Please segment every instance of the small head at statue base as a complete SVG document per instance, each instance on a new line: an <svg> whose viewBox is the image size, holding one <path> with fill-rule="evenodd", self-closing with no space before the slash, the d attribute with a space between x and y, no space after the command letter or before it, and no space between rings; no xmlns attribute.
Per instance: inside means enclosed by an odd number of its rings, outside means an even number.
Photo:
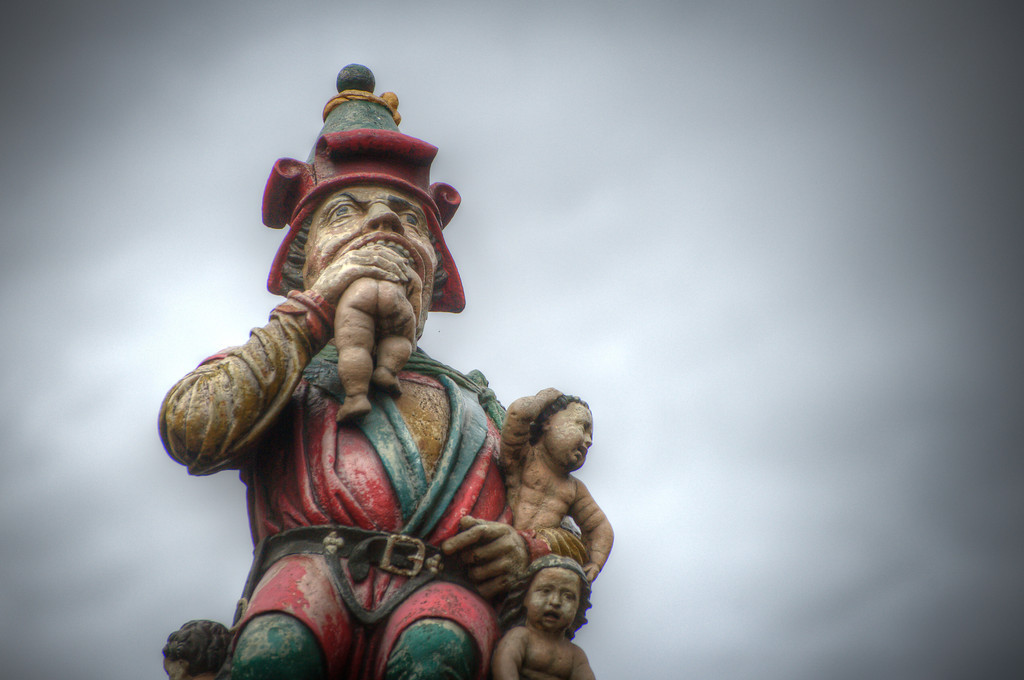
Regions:
<svg viewBox="0 0 1024 680"><path fill-rule="evenodd" d="M212 680L225 661L231 636L227 628L218 622L206 620L194 620L186 623L178 630L170 635L163 650L164 659L163 666L170 680Z"/></svg>

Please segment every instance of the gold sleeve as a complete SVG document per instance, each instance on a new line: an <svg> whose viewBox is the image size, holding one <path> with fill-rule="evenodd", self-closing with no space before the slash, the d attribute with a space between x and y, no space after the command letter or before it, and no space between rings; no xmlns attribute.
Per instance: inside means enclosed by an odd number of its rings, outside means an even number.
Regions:
<svg viewBox="0 0 1024 680"><path fill-rule="evenodd" d="M301 378L303 369L328 340L333 320L333 308L317 294L293 292L286 301L274 309L266 326L252 330L249 341L212 358L184 377L167 394L160 409L159 428L163 444L170 456L188 467L190 474L203 475L236 466L246 458L284 409Z"/></svg>

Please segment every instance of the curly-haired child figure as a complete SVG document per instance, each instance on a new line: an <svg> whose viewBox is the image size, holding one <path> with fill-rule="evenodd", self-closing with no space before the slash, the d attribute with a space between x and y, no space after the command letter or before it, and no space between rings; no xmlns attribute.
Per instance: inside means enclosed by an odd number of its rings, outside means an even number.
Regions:
<svg viewBox="0 0 1024 680"><path fill-rule="evenodd" d="M511 590L502 609L500 623L506 631L496 648L492 658L492 672L494 680L594 680L595 676L582 649L570 641L576 632L586 621L585 612L590 606L590 584L576 560L551 554L535 560L525 575Z"/></svg>
<svg viewBox="0 0 1024 680"><path fill-rule="evenodd" d="M188 622L168 637L167 643L163 649L165 671L168 675L169 680L212 680L226 659L230 637L228 629L222 624L207 620L194 620Z"/></svg>
<svg viewBox="0 0 1024 680"><path fill-rule="evenodd" d="M545 531L557 529L567 515L580 527L587 554L579 556L587 579L592 582L605 564L613 544L613 532L610 523L583 483L570 474L582 466L592 442L592 415L588 405L580 399L549 387L534 396L517 399L509 407L501 434L500 459L505 472L508 501L513 513L514 526L518 530L534 530L547 539Z"/></svg>

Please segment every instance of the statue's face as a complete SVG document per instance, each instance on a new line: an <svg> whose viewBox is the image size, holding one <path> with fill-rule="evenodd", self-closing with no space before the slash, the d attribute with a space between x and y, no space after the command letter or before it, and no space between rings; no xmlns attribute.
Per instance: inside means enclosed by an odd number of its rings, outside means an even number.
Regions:
<svg viewBox="0 0 1024 680"><path fill-rule="evenodd" d="M163 664L165 671L168 676L168 680L187 680L191 677L188 673L188 666L187 662L180 660L171 661L165 657Z"/></svg>
<svg viewBox="0 0 1024 680"><path fill-rule="evenodd" d="M577 402L572 402L564 409L554 414L544 423L542 441L554 464L569 472L580 468L585 461L588 450L592 443L592 435L593 425L591 412L588 408Z"/></svg>
<svg viewBox="0 0 1024 680"><path fill-rule="evenodd" d="M541 569L534 577L528 589L524 603L527 614L527 625L535 629L550 633L558 633L567 629L573 622L578 607L580 594L580 580L578 575L568 569L557 567Z"/></svg>
<svg viewBox="0 0 1024 680"><path fill-rule="evenodd" d="M421 300L409 299L418 314L420 331L431 303L437 255L431 243L427 220L423 210L415 198L395 188L375 185L356 185L343 188L327 197L313 216L307 241L303 277L306 288L310 288L327 266L345 255L357 251L398 263L402 263L414 272L422 284Z"/></svg>

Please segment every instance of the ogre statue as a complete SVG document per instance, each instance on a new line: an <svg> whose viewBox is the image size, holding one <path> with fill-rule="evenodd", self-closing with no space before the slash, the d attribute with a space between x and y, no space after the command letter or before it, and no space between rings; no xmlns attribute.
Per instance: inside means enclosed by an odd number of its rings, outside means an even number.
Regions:
<svg viewBox="0 0 1024 680"><path fill-rule="evenodd" d="M338 93L324 109L324 125L306 162L286 158L275 163L264 193L263 216L266 226L288 229L270 271L269 290L286 297L243 345L216 353L171 388L160 410L160 435L169 454L198 476L236 468L246 488L255 556L219 679L287 678L293 680L337 678L485 678L499 631L494 606L531 561L551 552L550 541L513 528L498 457L503 411L480 373L462 374L415 349L429 311L461 312L465 303L460 277L442 233L458 208L461 196L450 185L429 182L429 169L438 149L398 130L397 98L391 93L374 96L374 77L367 68L352 64L339 74Z"/></svg>

